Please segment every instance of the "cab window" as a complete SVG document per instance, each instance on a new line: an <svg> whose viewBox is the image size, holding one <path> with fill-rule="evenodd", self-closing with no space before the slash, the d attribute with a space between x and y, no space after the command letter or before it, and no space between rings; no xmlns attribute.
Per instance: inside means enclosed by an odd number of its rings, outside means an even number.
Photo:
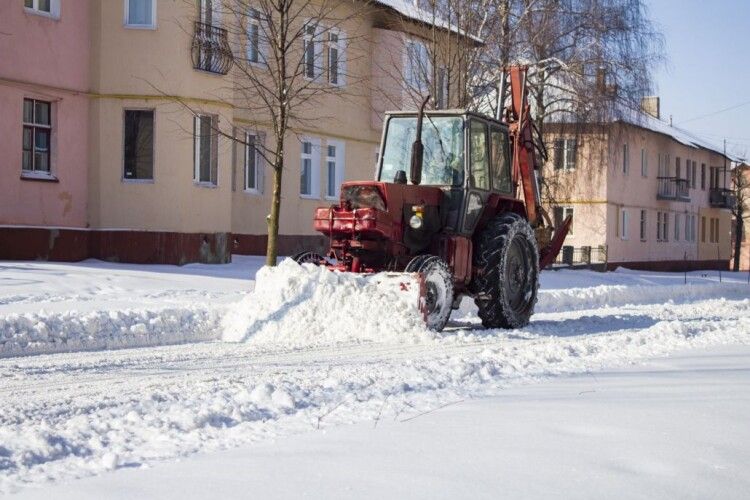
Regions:
<svg viewBox="0 0 750 500"><path fill-rule="evenodd" d="M492 182L494 190L508 194L511 190L511 177L507 134L501 129L493 126L490 131L491 161Z"/></svg>
<svg viewBox="0 0 750 500"><path fill-rule="evenodd" d="M487 141L487 127L483 122L473 119L470 123L470 154L471 186L479 189L488 190L490 186L489 171L489 165Z"/></svg>

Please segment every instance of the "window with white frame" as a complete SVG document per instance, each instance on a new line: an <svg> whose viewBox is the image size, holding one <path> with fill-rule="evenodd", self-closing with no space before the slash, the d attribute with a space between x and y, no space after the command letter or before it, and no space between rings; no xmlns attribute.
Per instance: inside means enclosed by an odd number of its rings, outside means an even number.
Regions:
<svg viewBox="0 0 750 500"><path fill-rule="evenodd" d="M646 150L642 148L641 151L641 173L642 177L647 177L648 175L648 158Z"/></svg>
<svg viewBox="0 0 750 500"><path fill-rule="evenodd" d="M29 12L55 18L59 18L60 14L60 0L24 0L24 6L27 10Z"/></svg>
<svg viewBox="0 0 750 500"><path fill-rule="evenodd" d="M554 143L554 158L553 156L554 168L557 170L572 170L576 168L577 147L577 143L576 139L573 138L569 139L557 139Z"/></svg>
<svg viewBox="0 0 750 500"><path fill-rule="evenodd" d="M431 63L427 47L423 42L416 40L407 40L406 45L405 78L407 85L416 91L423 92L427 90L429 81L428 75L431 75Z"/></svg>
<svg viewBox="0 0 750 500"><path fill-rule="evenodd" d="M301 147L300 195L301 197L318 198L319 194L320 156L320 141L317 139L307 138L302 140Z"/></svg>
<svg viewBox="0 0 750 500"><path fill-rule="evenodd" d="M340 186L343 181L345 165L345 147L342 141L327 140L326 153L326 188L325 197L331 199L337 199L340 195Z"/></svg>
<svg viewBox="0 0 750 500"><path fill-rule="evenodd" d="M558 206L553 208L553 221L554 227L561 227L565 219L569 216L573 219L572 220L568 234L571 235L573 234L573 228L575 220L573 207L562 207Z"/></svg>
<svg viewBox="0 0 750 500"><path fill-rule="evenodd" d="M668 241L669 231L669 214L668 212L664 212L663 217L663 241Z"/></svg>
<svg viewBox="0 0 750 500"><path fill-rule="evenodd" d="M156 24L156 14L157 0L124 0L125 16L125 24L127 27L142 28L153 28Z"/></svg>
<svg viewBox="0 0 750 500"><path fill-rule="evenodd" d="M330 84L339 86L346 84L346 48L345 44L346 36L342 31L332 29L328 34L328 80Z"/></svg>
<svg viewBox="0 0 750 500"><path fill-rule="evenodd" d="M679 241L680 237L680 214L676 213L674 217L674 241Z"/></svg>
<svg viewBox="0 0 750 500"><path fill-rule="evenodd" d="M52 103L33 99L23 99L23 106L22 172L27 173L34 173L49 174L51 170L51 156L52 150L51 146L52 134Z"/></svg>
<svg viewBox="0 0 750 500"><path fill-rule="evenodd" d="M261 159L257 149L261 143L258 135L253 133L245 133L244 160L244 191L251 193L258 194L262 193L263 182L263 178L261 166Z"/></svg>
<svg viewBox="0 0 750 500"><path fill-rule="evenodd" d="M250 8L248 12L247 41L246 53L247 61L250 63L262 63L261 44L261 33L260 12L254 8Z"/></svg>
<svg viewBox="0 0 750 500"><path fill-rule="evenodd" d="M319 40L320 36L318 25L315 21L310 21L303 27L303 56L302 60L304 77L310 79L316 79L321 76L322 64L322 45Z"/></svg>
<svg viewBox="0 0 750 500"><path fill-rule="evenodd" d="M196 115L194 118L194 181L199 184L210 185L217 185L218 149L218 117L211 115Z"/></svg>
<svg viewBox="0 0 750 500"><path fill-rule="evenodd" d="M627 144L623 144L622 153L622 170L623 174L627 175L629 172L629 153L628 144L626 143Z"/></svg>
<svg viewBox="0 0 750 500"><path fill-rule="evenodd" d="M629 240L629 214L627 210L623 209L621 212L621 236L620 234L622 240Z"/></svg>
<svg viewBox="0 0 750 500"><path fill-rule="evenodd" d="M642 209L640 212L640 241L646 241L647 237L647 211Z"/></svg>

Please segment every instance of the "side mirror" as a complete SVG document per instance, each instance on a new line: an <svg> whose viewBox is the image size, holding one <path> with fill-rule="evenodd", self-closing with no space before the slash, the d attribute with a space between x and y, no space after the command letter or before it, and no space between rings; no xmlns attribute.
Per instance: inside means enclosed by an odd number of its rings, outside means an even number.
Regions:
<svg viewBox="0 0 750 500"><path fill-rule="evenodd" d="M423 159L423 154L424 150L421 140L422 126L425 107L431 96L428 95L421 104L417 118L415 142L412 145L410 171L410 177L412 185L419 185L421 182L421 178Z"/></svg>
<svg viewBox="0 0 750 500"><path fill-rule="evenodd" d="M406 173L404 170L398 170L395 174L394 178L393 180L394 184L407 184L407 180Z"/></svg>

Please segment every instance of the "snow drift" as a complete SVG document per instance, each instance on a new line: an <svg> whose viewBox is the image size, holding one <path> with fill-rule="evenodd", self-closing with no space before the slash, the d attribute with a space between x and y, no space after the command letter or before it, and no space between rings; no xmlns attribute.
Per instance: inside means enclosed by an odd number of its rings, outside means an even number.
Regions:
<svg viewBox="0 0 750 500"><path fill-rule="evenodd" d="M255 289L230 308L222 322L223 340L233 342L271 343L297 347L344 342L378 341L417 342L431 337L418 308L419 286L416 275L382 273L370 276L335 272L310 264L300 265L288 258L275 268L264 267L257 273Z"/></svg>

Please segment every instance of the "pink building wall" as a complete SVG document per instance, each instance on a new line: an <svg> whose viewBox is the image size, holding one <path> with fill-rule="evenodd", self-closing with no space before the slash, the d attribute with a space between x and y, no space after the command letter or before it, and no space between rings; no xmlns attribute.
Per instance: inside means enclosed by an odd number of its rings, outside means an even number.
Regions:
<svg viewBox="0 0 750 500"><path fill-rule="evenodd" d="M35 14L26 9L22 0L6 0L0 3L0 225L87 227L88 114L89 100L89 0L62 1L58 18ZM51 174L49 179L32 179L22 176L22 114L24 97L52 102Z"/></svg>

